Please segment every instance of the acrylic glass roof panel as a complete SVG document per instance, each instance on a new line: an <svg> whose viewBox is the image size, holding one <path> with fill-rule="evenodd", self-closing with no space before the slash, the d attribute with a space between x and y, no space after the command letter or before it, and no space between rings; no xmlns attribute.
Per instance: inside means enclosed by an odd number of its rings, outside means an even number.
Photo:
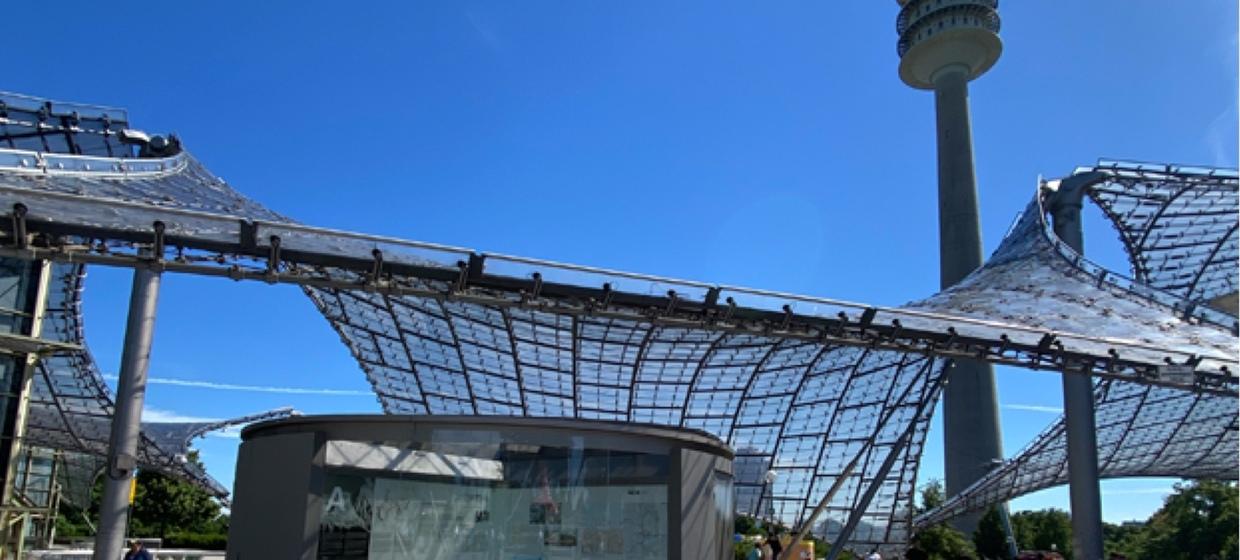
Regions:
<svg viewBox="0 0 1240 560"><path fill-rule="evenodd" d="M942 367L937 360L910 354L831 345L810 341L664 325L648 322L403 296L395 297L358 290L310 289L311 296L363 367L387 413L471 414L594 418L702 429L727 441L735 450L737 510L794 524L807 518L849 461L872 440L875 445L816 522L820 533L834 538L856 512L851 548L892 548L907 540L917 465ZM880 470L901 433L912 431L908 444L900 447L884 473ZM872 483L880 490L871 497L863 494Z"/></svg>
<svg viewBox="0 0 1240 560"><path fill-rule="evenodd" d="M1078 256L1050 232L1040 198L1034 198L985 265L959 283L927 299L911 304L907 308L1036 327L1051 333L1093 332L1099 336L1093 340L1060 342L1064 346L1102 357L1112 353L1141 352L1143 348L1164 348L1184 351L1218 367L1230 367L1230 378L1235 379L1236 317L1205 308L1194 308L1184 300L1110 272Z"/></svg>
<svg viewBox="0 0 1240 560"><path fill-rule="evenodd" d="M0 151L0 194L7 206L28 202L33 221L55 244L42 258L88 258L124 266L145 266L143 259L125 260L138 247L163 249L164 266L188 272L300 283L349 345L388 411L599 417L697 427L720 435L738 448L738 504L758 513L793 520L802 516L840 474L847 452L863 441L878 441L821 519L820 532L831 533L847 523L863 543L905 539L913 481L926 421L941 374L937 361L921 355L966 356L1045 369L1081 363L1101 375L1118 375L1145 383L1184 383L1159 376L1163 360L1199 358L1213 370L1237 360L1220 349L1234 342L1235 322L1176 305L1176 296L1103 273L1048 236L1037 200L979 276L989 278L906 309L883 309L844 302L657 278L294 225L229 189L184 152L160 159L124 160ZM797 418L825 416L827 423L800 434ZM149 242L155 220L167 225L168 243ZM1230 396L1236 383L1229 373L1220 385L1203 388ZM889 453L896 432L909 443L901 452ZM72 246L73 235L101 240L94 246ZM846 382L831 389L818 386L825 378ZM1045 282L1029 288L1029 276ZM1073 304L1087 311L1074 316Z"/></svg>
<svg viewBox="0 0 1240 560"><path fill-rule="evenodd" d="M1103 380L1095 388L1095 409L1100 477L1106 478L1150 476L1236 480L1238 476L1237 398L1110 380ZM1061 417L1020 453L936 509L917 518L917 526L927 526L1035 491L1068 483L1064 421Z"/></svg>
<svg viewBox="0 0 1240 560"><path fill-rule="evenodd" d="M1237 292L1239 273L1236 266L1238 241L1237 215L1240 210L1240 184L1234 171L1229 170L1111 162L1102 162L1091 170L1103 173L1108 179L1088 190L1089 195L1112 221L1129 254L1135 279L1192 301L1205 302Z"/></svg>
<svg viewBox="0 0 1240 560"><path fill-rule="evenodd" d="M1195 308L1178 297L1209 300L1234 290L1238 262L1235 250L1236 174L1229 171L1109 163L1084 172L1103 172L1108 179L1093 188L1092 197L1116 223L1142 278L1158 288L1093 274L1099 287L1110 283L1140 295L1150 308L1184 317L1197 312L1191 321L1203 328L1234 328L1235 317L1209 308ZM1100 473L1102 477L1161 476L1237 479L1237 396L1210 394L1103 379L1094 391ZM1017 456L934 511L918 518L918 525L931 524L1066 481L1066 440L1062 417ZM1084 272L1098 269L1078 256L1048 233L1045 238ZM1192 337L1202 332L1171 321L1162 321L1165 331ZM1192 285L1224 286L1218 290L1193 291ZM1035 222L1027 212L1016 229ZM1150 255L1162 255L1160 267L1145 266L1156 259ZM1234 341L1219 350L1235 353ZM1187 286L1175 284L1185 277L1194 278ZM1131 314L1113 314L1132 322ZM1209 247L1205 256L1197 249ZM1216 278L1203 285L1203 278Z"/></svg>
<svg viewBox="0 0 1240 560"><path fill-rule="evenodd" d="M1033 315L966 313L968 306L889 309L831 300L666 279L507 256L296 225L231 190L185 153L156 160L91 160L89 171L79 157L74 170L60 170L45 156L37 170L16 170L4 158L24 158L29 154L0 152L0 204L6 207L25 206L32 221L57 245L48 250L33 248L19 253L43 258L89 260L125 266L144 266L144 259L135 253L135 244L152 238L155 222L166 225L165 266L186 272L307 285L372 285L375 292L433 292L436 297L494 301L508 307L530 303L587 314L599 309L640 319L655 310L707 330L778 332L780 336L824 340L955 357L978 357L995 362L1054 369L1071 359L1095 368L1095 375L1140 376L1153 382L1170 382L1148 374L1169 359L1176 362L1219 354L1207 346L1145 343L1138 337L1111 336L1087 323L1046 324ZM1040 347L1045 335L1057 328L1055 349ZM1198 371L1218 371L1220 360L1206 360ZM97 238L94 245L73 245L72 239ZM1009 304L1000 298L991 298L1000 311ZM1234 390L1235 376L1226 376L1225 384ZM1129 287L1137 302L1144 297ZM1235 365L1234 355L1221 360Z"/></svg>
<svg viewBox="0 0 1240 560"><path fill-rule="evenodd" d="M45 406L36 406L32 403L30 414L31 423L27 432L26 441L35 446L96 456L105 465L111 420L110 416L59 415ZM137 462L139 470L154 470L193 483L217 498L224 499L228 496L228 491L198 466L181 460L189 450L185 448L164 449L160 447L144 432L141 437L137 453ZM102 439L94 439L98 434L103 434Z"/></svg>
<svg viewBox="0 0 1240 560"><path fill-rule="evenodd" d="M210 433L261 421L283 418L297 414L292 408L285 407L264 412L238 417L214 421L192 422L143 422L142 433L162 450L173 450L183 454L189 451L192 440Z"/></svg>
<svg viewBox="0 0 1240 560"><path fill-rule="evenodd" d="M61 492L64 500L84 510L90 506L92 493L95 482L103 471L106 461L103 457L97 455L71 452L60 452L61 468L58 474L58 481L61 485Z"/></svg>
<svg viewBox="0 0 1240 560"><path fill-rule="evenodd" d="M359 290L333 292L337 305L362 310L364 319L352 328L355 351L380 374L376 390L392 410L440 413L465 412L579 416L691 425L765 440L765 450L751 458L764 467L749 483L751 508L764 498L767 509L791 523L814 506L803 499L816 484L820 495L841 468L811 468L796 477L785 477L778 495L760 481L769 469L777 446L794 444L801 455L814 449L806 445L829 436L802 435L785 443L777 428L792 411L822 409L822 401L799 407L790 406L789 385L772 394L770 381L805 369L811 356L828 345L691 328L655 328L647 322L587 318L508 307L489 307L429 298L387 298ZM911 496L909 491L882 493L870 500L869 516L857 524L866 530L866 541L907 534L908 506L893 502ZM88 187L107 196L131 200L135 192L155 188L166 178L194 176L202 169L185 160L164 176L131 182L108 179ZM105 440L106 424L76 417L59 432L43 421L44 433L61 436L60 446L69 446L73 435L92 431L78 444L97 449ZM900 452L898 466L885 474L889 488L911 489L919 453ZM211 199L179 207L233 211L254 210L242 199L208 189ZM390 334L401 331L418 332L424 353L412 359L401 357L399 340ZM844 411L841 441L855 443L859 427L878 418ZM700 375L710 387L731 384L732 390L693 393L696 405L690 408L688 398L694 375ZM875 453L854 477L872 479L885 454ZM824 520L855 509L852 502L837 502L828 507ZM730 379L741 360L748 365L740 371L747 378L763 375L764 382ZM578 361L569 359L574 344L597 354ZM425 378L405 374L397 370L404 365L426 368ZM824 466L849 458L822 453ZM747 386L756 395L743 411L741 405ZM925 414L918 419L916 449L924 432ZM873 386L887 389L892 383L880 376ZM590 371L582 382L573 381L580 371ZM763 408L773 403L783 403L770 414ZM895 422L913 422L908 414L902 413ZM164 458L149 458L165 467L171 464ZM140 230L144 222L133 221L134 230ZM871 403L871 409L882 409L883 403ZM73 192L82 182L60 192ZM918 357L927 368L933 361ZM733 403L719 407L720 398ZM519 377L521 383L504 382Z"/></svg>
<svg viewBox="0 0 1240 560"><path fill-rule="evenodd" d="M14 149L53 153L119 157L132 157L135 153L135 147L122 141L121 137L128 124L128 115L123 109L56 102L8 93L0 93L0 146Z"/></svg>
<svg viewBox="0 0 1240 560"><path fill-rule="evenodd" d="M40 163L47 169L64 173L69 180L48 180L47 175L36 173L17 173L5 176L5 184L9 187L139 204L159 208L174 208L235 217L284 221L281 216L240 195L188 154L183 153L172 157L152 159L128 159L42 154ZM133 215L121 217L96 214L97 226L136 230L149 230L151 223ZM34 157L25 152L0 153L0 163L19 166L23 160L33 161ZM209 238L219 234L207 225L191 233ZM187 229L201 224L189 223Z"/></svg>

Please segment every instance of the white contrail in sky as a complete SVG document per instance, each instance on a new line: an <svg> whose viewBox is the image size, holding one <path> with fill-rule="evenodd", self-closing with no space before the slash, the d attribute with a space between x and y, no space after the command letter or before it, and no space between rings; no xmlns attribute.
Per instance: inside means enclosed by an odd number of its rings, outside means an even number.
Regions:
<svg viewBox="0 0 1240 560"><path fill-rule="evenodd" d="M150 377L146 380L150 384L201 388L219 390L268 393L340 396L374 396L373 392L367 391L340 389L250 385L222 383L204 381L169 378ZM117 379L117 375L104 375L108 379L113 380Z"/></svg>
<svg viewBox="0 0 1240 560"><path fill-rule="evenodd" d="M1006 409L1056 414L1063 414L1063 409L1059 407L1038 405L1016 404L1003 404L1002 407Z"/></svg>

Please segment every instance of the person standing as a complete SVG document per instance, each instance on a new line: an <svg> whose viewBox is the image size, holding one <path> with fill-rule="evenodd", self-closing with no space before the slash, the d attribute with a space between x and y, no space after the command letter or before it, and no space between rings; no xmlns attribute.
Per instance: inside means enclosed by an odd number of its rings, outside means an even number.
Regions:
<svg viewBox="0 0 1240 560"><path fill-rule="evenodd" d="M770 558L774 559L778 559L783 548L780 538L780 534L777 532L771 532L766 542L767 545L770 549Z"/></svg>
<svg viewBox="0 0 1240 560"><path fill-rule="evenodd" d="M774 560L777 558L771 544L771 542L769 538L761 542L759 548L761 555L764 560Z"/></svg>
<svg viewBox="0 0 1240 560"><path fill-rule="evenodd" d="M151 554L142 544L138 539L130 539L128 542L128 550L124 555L123 560L153 560L153 556Z"/></svg>

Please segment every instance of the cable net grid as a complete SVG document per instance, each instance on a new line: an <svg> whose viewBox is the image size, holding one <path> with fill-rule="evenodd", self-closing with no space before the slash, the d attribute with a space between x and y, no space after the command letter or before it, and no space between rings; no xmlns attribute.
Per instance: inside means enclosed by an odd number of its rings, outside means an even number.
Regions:
<svg viewBox="0 0 1240 560"><path fill-rule="evenodd" d="M1099 470L1101 478L1148 477L1204 478L1234 480L1239 476L1235 459L1240 450L1237 439L1237 398L1104 379L1095 389ZM917 526L928 526L971 511L977 511L1028 493L1064 484L1068 482L1065 427L1062 416L1016 456L976 483L945 502L940 508L918 517Z"/></svg>
<svg viewBox="0 0 1240 560"><path fill-rule="evenodd" d="M1115 305L1105 313L1107 325L1149 325L1141 331L1171 333L1180 341L1157 340L1161 333L1144 339L1149 342L1183 344L1209 340L1220 354L1235 353L1235 309L1222 308L1193 316L1194 305L1234 294L1238 272L1236 247L1237 177L1234 171L1185 168L1112 162L1077 172L1104 174L1104 180L1086 192L1118 229L1135 270L1136 281L1129 281L1083 259L1050 233L1039 196L1013 228L1013 236L1045 239L1078 271L1125 300L1138 296L1141 307L1126 311ZM1095 411L1100 476L1104 477L1159 476L1237 479L1237 397L1105 379L1095 385ZM935 510L918 517L917 526L926 526L1034 491L1067 483L1067 457L1064 421L1062 416L1027 447L1000 467ZM1011 250L1005 242L984 268L1000 263ZM1040 237L1019 233L1036 229L1046 232ZM1094 306L1097 298L1077 299ZM1066 313L1083 314L1081 306ZM1151 315L1148 310L1161 308L1161 313Z"/></svg>
<svg viewBox="0 0 1240 560"><path fill-rule="evenodd" d="M321 266L288 270L360 286L356 289L310 287L306 290L359 361L387 412L454 414L506 414L591 417L695 427L718 435L736 447L739 509L794 523L813 507L868 438L875 443L824 513L816 533L832 535L846 524L855 525L854 542L895 543L906 537L916 468L942 362L897 351L837 346L796 336L730 332L707 324L677 325L642 312L623 318L591 314L558 299L525 306L529 293L512 289L491 290L500 306L453 298L453 282L428 278L403 278L404 285L447 296L384 295L364 286L374 279L352 270ZM876 325L906 326L984 339L1037 336L1034 331L1090 333L1101 323L1121 339L1138 339L1149 348L1123 346L1122 351L1160 356L1169 348L1190 348L1208 357L1235 340L1224 336L1143 284L1115 279L1054 242L1036 204L1025 215L970 289L930 299L912 310L934 310L930 315L878 309ZM360 255L397 243L326 231L281 229L285 219L238 194L183 152L172 157L148 161L45 157L48 173L5 175L5 184L22 192L43 190L134 203L122 213L85 216L96 226L145 233L164 210L183 208L253 221L258 245L279 231L287 248ZM233 243L247 225L180 215L169 224L173 234ZM1105 361L1110 340L1067 337L1071 349ZM775 312L784 298L728 288L743 303L755 300ZM475 255L447 247L432 264L447 266ZM1026 290L1020 279L1036 278L1041 288L1068 277L1068 290ZM692 300L708 300L711 288L675 283ZM552 266L543 271L579 281L582 268ZM811 314L833 316L839 306L826 301L810 304ZM912 434L898 454L890 454L903 426ZM387 260L419 264L418 258L384 251ZM494 271L523 261L517 257L496 257ZM114 173L79 173L84 165L110 166ZM896 382L911 371L920 371L916 384ZM637 281L655 294L660 279ZM76 166L74 175L59 174L57 165ZM1083 316L1065 311L1083 305L1091 311ZM671 313L675 296L661 304ZM894 387L909 389L899 398Z"/></svg>
<svg viewBox="0 0 1240 560"><path fill-rule="evenodd" d="M85 344L81 311L85 266L56 263L51 266L51 280L42 334L43 338L82 346L83 350L46 356L37 363L33 379L28 421L24 441L30 445L103 457L107 452L113 408L112 395ZM282 409L255 415L215 422L185 423L143 423L137 457L139 468L151 469L192 482L220 498L227 497L228 491L196 465L183 460L191 440L208 432L260 420L287 416L292 410Z"/></svg>
<svg viewBox="0 0 1240 560"><path fill-rule="evenodd" d="M929 415L914 413L940 374L940 361L921 356L751 335L660 325L650 322L552 313L516 307L497 307L408 296L388 296L356 290L311 289L312 297L366 371L386 411L440 414L486 414L596 418L702 429L730 443L737 452L735 468L738 511L795 524L806 517L847 462L871 440L875 446L851 480L820 517L823 534L836 534L857 507L861 488L877 480L877 469L905 428L918 422L914 443L899 450L898 467L888 470L854 537L874 546L889 546L888 535L907 535L916 466ZM890 408L883 430L876 428Z"/></svg>
<svg viewBox="0 0 1240 560"><path fill-rule="evenodd" d="M1227 170L1109 162L1101 162L1093 170L1107 174L1107 180L1089 191L1090 198L1097 203L1112 222L1127 250L1136 280L1196 302L1205 302L1237 292L1238 233L1236 216L1240 208L1240 190L1235 172Z"/></svg>

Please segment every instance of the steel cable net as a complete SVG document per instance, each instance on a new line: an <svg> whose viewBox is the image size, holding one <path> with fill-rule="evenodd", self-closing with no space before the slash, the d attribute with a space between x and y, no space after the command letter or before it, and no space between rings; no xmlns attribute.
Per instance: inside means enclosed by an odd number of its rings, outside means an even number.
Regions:
<svg viewBox="0 0 1240 560"><path fill-rule="evenodd" d="M1114 380L1103 380L1095 388L1099 473L1102 478L1155 477L1237 479L1237 398L1196 393ZM915 519L918 527L928 526L1039 490L1068 483L1067 446L1064 421L1062 416L1016 456L937 508Z"/></svg>
<svg viewBox="0 0 1240 560"><path fill-rule="evenodd" d="M112 396L89 351L85 349L81 310L81 301L85 271L84 265L55 263L52 268L41 338L80 346L82 350L44 356L38 362L33 378L28 421L23 441L30 445L66 451L67 465L61 480L68 483L73 477L93 479L102 471L107 450L113 406ZM130 158L140 153L136 145L122 141L122 135L137 136L142 134L128 130L128 115L123 109L51 102L12 94L0 94L0 146L43 153ZM211 431L243 423L288 415L291 411L284 409L252 416L210 423L144 423L138 453L138 466L190 481L219 498L227 497L228 491L198 466L183 460L191 439ZM31 283L31 269L24 261L0 259L5 286ZM188 170L179 180L168 181L164 188L192 187L199 201L210 190L208 184ZM112 183L109 188L92 188L90 193L101 196L126 196L136 194L125 189L122 182ZM71 484L71 498L89 500L90 484ZM236 207L222 203L208 206L215 210L230 210ZM134 160L116 159L118 165Z"/></svg>
<svg viewBox="0 0 1240 560"><path fill-rule="evenodd" d="M113 408L112 396L89 351L83 350L43 357L38 363L33 381L28 421L24 441L31 445L99 456L101 461L107 452ZM173 423L143 423L138 454L138 468L154 470L192 482L219 498L227 497L228 491L198 466L184 460L192 439L213 431L260 420L283 417L292 413L291 409L279 409L254 415L213 422ZM53 264L52 283L44 319L43 338L85 346L80 310L84 269L82 265Z"/></svg>
<svg viewBox="0 0 1240 560"><path fill-rule="evenodd" d="M1034 198L984 265L957 284L929 298L910 304L906 308L1033 326L1052 332L1097 332L1101 337L1076 343L1099 356L1119 351L1113 343L1121 339L1148 348L1190 349L1197 359L1217 362L1219 367L1234 366L1237 317L1202 306L1196 307L1175 295L1127 278L1086 260L1053 235L1040 198Z"/></svg>
<svg viewBox="0 0 1240 560"><path fill-rule="evenodd" d="M102 455L106 454L112 410L111 396L88 351L80 350L41 357L36 365L32 380L28 418L23 443L39 447ZM52 265L52 276L44 319L42 338L81 345L80 301L81 265ZM177 462L177 456L186 452L183 446L161 447L144 434L138 455L140 467L158 470L196 483L216 496L225 496L228 492L195 466ZM25 262L0 258L3 280L7 284L30 282L30 268Z"/></svg>
<svg viewBox="0 0 1240 560"><path fill-rule="evenodd" d="M342 290L311 290L312 296L366 371L387 413L474 414L591 418L698 428L727 441L737 453L735 468L738 511L792 525L803 522L856 454L865 452L865 459L816 521L816 534L832 539L855 512L860 520L849 541L854 547L885 546L908 541L911 497L930 410L917 411L920 404L933 400L942 371L941 361L916 355L761 336L657 325L652 322L577 316ZM878 472L900 435L912 425L914 432L909 445L896 450L896 465L880 477ZM870 484L879 484L882 490L863 507L862 492Z"/></svg>
<svg viewBox="0 0 1240 560"><path fill-rule="evenodd" d="M1141 282L1195 302L1209 302L1222 297L1233 296L1228 310L1235 315L1234 295L1237 291L1238 234L1237 229L1238 196L1236 173L1228 170L1114 162L1101 162L1091 170L1107 175L1107 181L1090 189L1088 194L1115 226L1129 256L1134 277Z"/></svg>
<svg viewBox="0 0 1240 560"><path fill-rule="evenodd" d="M830 540L850 527L849 547L897 550L910 536L914 486L924 438L947 358L963 357L1056 370L1068 363L1137 386L1179 386L1234 400L1235 320L1197 309L1170 293L1111 274L1077 256L1049 235L1036 198L985 267L951 290L904 308L877 308L844 302L657 278L299 226L236 193L186 153L137 159L85 158L0 150L0 205L29 207L29 227L44 227L49 259L66 255L128 266L148 266L152 249L166 266L193 273L301 284L361 365L387 413L526 415L608 419L700 429L718 436L736 449L737 510L792 525L803 522L837 481L839 488L811 529ZM1189 366L1189 375L1163 375L1167 361ZM165 241L150 242L153 221L160 220ZM857 470L841 476L855 456Z"/></svg>
<svg viewBox="0 0 1240 560"><path fill-rule="evenodd" d="M1235 309L1215 305L1215 310L1197 306L1236 292L1238 274L1236 215L1240 207L1236 172L1227 170L1105 162L1077 173L1101 172L1106 178L1087 192L1091 200L1099 204L1119 232L1141 284L1124 285L1129 289L1147 284L1160 291L1140 290L1141 294L1166 305L1179 315L1203 314L1198 319L1235 333ZM1238 454L1237 395L1204 394L1173 388L1155 387L1109 378L1096 383L1095 398L1099 470L1101 477L1161 476L1236 480L1240 475L1235 458ZM1062 416L1025 449L935 510L916 518L917 527L930 525L1035 491L1068 483L1065 423ZM1027 213L1017 227L1035 227L1044 217L1039 204L1035 214ZM1043 237L1072 256L1049 231ZM1183 331L1181 327L1164 324L1164 330ZM1236 352L1234 339L1222 349ZM1096 276L1105 283L1104 272Z"/></svg>

